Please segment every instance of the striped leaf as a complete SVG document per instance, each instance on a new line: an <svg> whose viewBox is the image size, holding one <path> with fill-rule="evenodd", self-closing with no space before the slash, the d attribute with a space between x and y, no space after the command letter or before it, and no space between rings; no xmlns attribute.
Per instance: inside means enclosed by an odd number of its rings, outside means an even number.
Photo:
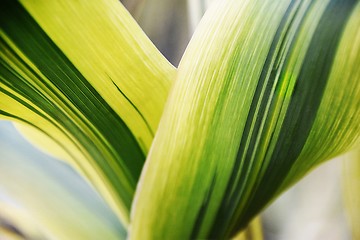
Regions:
<svg viewBox="0 0 360 240"><path fill-rule="evenodd" d="M24 235L22 239L74 239L78 240L99 239L117 240L126 238L126 231L112 211L106 206L97 193L93 191L87 183L66 164L44 154L24 140L11 124L5 121L0 121L0 238L4 240L1 230L2 226L8 230L15 229L18 236Z"/></svg>
<svg viewBox="0 0 360 240"><path fill-rule="evenodd" d="M213 4L201 22L180 63L178 75L169 98L154 141L141 176L132 209L130 239L192 239L196 238L227 239L247 225L250 220L273 199L316 165L348 150L359 136L360 102L360 2L351 0L260 0L223 0Z"/></svg>
<svg viewBox="0 0 360 240"><path fill-rule="evenodd" d="M0 114L3 118L17 121L32 127L32 131L22 126L23 131L31 135L37 130L36 139L56 142L47 144L46 147L57 145L56 150L62 149L59 154L78 168L93 184L114 209L123 222L127 224L129 210L138 178L158 124L175 70L152 44L122 5L115 0L107 1L39 1L25 0L20 3L16 1L2 1L0 7Z"/></svg>

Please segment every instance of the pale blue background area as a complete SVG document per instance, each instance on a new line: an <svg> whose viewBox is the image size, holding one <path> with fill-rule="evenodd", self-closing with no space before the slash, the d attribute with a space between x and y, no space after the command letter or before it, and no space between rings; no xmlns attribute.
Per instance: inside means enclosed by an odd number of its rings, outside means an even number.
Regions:
<svg viewBox="0 0 360 240"><path fill-rule="evenodd" d="M38 213L49 216L50 220L57 220L66 221L71 224L74 228L78 228L84 231L96 232L96 226L91 226L91 218L99 220L104 224L103 229L114 232L119 236L124 238L126 233L116 217L100 197L90 186L85 180L81 177L68 165L61 161L57 160L35 148L21 136L10 122L0 120L0 199L8 201L11 199L18 204L23 205L25 209L30 209L29 213L35 215ZM86 212L86 219L80 214Z"/></svg>

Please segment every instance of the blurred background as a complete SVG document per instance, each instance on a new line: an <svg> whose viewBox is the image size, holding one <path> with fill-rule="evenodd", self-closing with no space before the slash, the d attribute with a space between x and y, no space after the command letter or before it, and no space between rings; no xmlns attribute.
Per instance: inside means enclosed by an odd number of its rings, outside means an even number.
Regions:
<svg viewBox="0 0 360 240"><path fill-rule="evenodd" d="M66 164L47 155L34 148L19 134L14 126L9 121L0 121L0 240L9 239L53 239L57 235L61 239L116 239L119 234L124 236L125 232L114 215L88 183ZM349 226L346 220L342 195L342 158L337 158L322 165L289 190L269 206L262 214L262 221L265 240L322 240L344 240L351 239ZM122 0L123 3L156 46L167 58L170 62L177 66L194 30L212 0ZM47 191L51 188L51 194ZM96 230L91 226L97 226Z"/></svg>

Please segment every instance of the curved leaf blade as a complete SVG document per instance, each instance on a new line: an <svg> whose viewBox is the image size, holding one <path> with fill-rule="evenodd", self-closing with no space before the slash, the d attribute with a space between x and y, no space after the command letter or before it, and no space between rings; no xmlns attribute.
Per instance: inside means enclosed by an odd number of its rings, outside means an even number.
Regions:
<svg viewBox="0 0 360 240"><path fill-rule="evenodd" d="M0 226L2 217L11 224L25 234L25 239L96 239L102 238L111 239L126 239L126 229L120 223L116 216L94 190L76 173L65 163L44 154L26 142L11 124L5 121L0 121ZM1 199L1 193L11 198L8 202L6 198ZM36 234L43 237L35 238Z"/></svg>
<svg viewBox="0 0 360 240"><path fill-rule="evenodd" d="M360 101L359 70L359 28L360 4L356 1L229 1L218 2L206 13L179 66L179 72L139 183L132 211L131 239L178 239L201 238L229 238L238 230L245 227L251 219L275 197L316 165L348 150L359 136ZM338 121L335 126L331 121Z"/></svg>
<svg viewBox="0 0 360 240"><path fill-rule="evenodd" d="M3 1L1 5L0 28L0 113L3 117L27 124L49 138L65 150L61 153L86 176L102 194L125 224L128 222L128 214L137 181L159 120L172 78L176 71L152 44L121 4L116 1L98 1L94 2L82 1L73 2L39 1L22 1L23 7L17 1Z"/></svg>

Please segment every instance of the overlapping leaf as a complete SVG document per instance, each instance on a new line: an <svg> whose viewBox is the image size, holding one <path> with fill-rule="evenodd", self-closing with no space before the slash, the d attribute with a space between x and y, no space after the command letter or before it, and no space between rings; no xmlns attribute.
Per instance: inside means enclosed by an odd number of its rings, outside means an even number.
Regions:
<svg viewBox="0 0 360 240"><path fill-rule="evenodd" d="M128 13L117 1L78 1L74 2L52 1L30 1L25 0L20 3L16 1L1 1L0 13L0 113L3 117L23 123L41 132L40 139L44 139L44 135L62 149L60 154L82 171L108 201L125 224L128 222L128 213L138 178L161 114L175 70L157 50Z"/></svg>
<svg viewBox="0 0 360 240"><path fill-rule="evenodd" d="M360 3L350 0L264 0L224 0L217 3L208 13L196 33L180 65L178 78L175 84L139 186L133 212L133 221L130 239L144 239L228 238L243 227L270 201L317 164L347 150L359 136L360 76ZM138 176L156 130L174 70L152 45L127 13L116 1L77 2L23 0L21 4L9 0L0 4L0 115L24 123L37 130L38 139L54 141L59 155L76 165L93 183L112 206L125 224ZM44 144L54 150L54 143ZM22 130L33 135L27 128Z"/></svg>
<svg viewBox="0 0 360 240"><path fill-rule="evenodd" d="M241 228L277 195L287 188L313 167L322 162L348 150L359 136L360 100L360 4L356 1L323 0L235 1L228 0L218 2L207 12L180 63L178 77L173 88L138 186L132 212L131 239L161 239L228 238Z"/></svg>
<svg viewBox="0 0 360 240"><path fill-rule="evenodd" d="M8 226L8 233L12 228L14 233L26 239L75 239L79 240L86 239L125 239L126 231L112 212L86 182L77 175L69 166L46 155L33 147L21 137L14 127L4 121L0 121L0 237L2 225Z"/></svg>

